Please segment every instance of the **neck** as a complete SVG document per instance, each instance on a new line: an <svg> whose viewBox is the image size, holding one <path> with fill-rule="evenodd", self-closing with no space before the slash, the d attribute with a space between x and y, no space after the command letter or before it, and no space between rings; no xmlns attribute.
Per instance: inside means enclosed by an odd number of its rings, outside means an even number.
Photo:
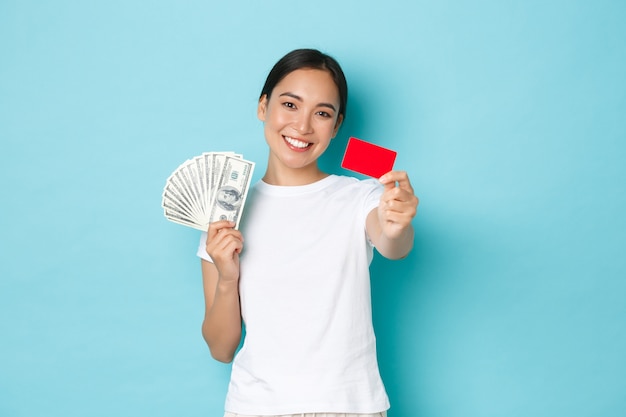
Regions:
<svg viewBox="0 0 626 417"><path fill-rule="evenodd" d="M326 173L320 170L316 163L310 166L296 169L292 169L284 167L279 168L273 167L269 163L263 179L263 181L271 185L286 186L297 186L311 184L327 177L329 174Z"/></svg>

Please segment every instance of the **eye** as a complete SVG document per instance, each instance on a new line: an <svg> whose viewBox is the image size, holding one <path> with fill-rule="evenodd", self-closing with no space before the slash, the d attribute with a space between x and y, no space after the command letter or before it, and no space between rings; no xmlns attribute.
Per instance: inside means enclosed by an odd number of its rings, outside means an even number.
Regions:
<svg viewBox="0 0 626 417"><path fill-rule="evenodd" d="M325 118L331 118L332 116L328 112L324 111L321 111L317 112L317 114Z"/></svg>
<svg viewBox="0 0 626 417"><path fill-rule="evenodd" d="M284 102L283 105L284 106L290 109L295 109L296 107L294 103L290 102Z"/></svg>

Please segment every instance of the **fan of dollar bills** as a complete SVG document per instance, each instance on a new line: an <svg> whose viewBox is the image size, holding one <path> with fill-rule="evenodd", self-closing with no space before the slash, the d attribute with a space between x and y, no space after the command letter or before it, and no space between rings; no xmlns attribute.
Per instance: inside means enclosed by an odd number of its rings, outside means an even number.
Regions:
<svg viewBox="0 0 626 417"><path fill-rule="evenodd" d="M231 152L207 152L186 161L177 168L166 181L162 196L162 205L165 217L172 222L204 231L208 228L209 223L219 220L227 220L235 222L238 227L253 173L254 163L243 159L242 155Z"/></svg>

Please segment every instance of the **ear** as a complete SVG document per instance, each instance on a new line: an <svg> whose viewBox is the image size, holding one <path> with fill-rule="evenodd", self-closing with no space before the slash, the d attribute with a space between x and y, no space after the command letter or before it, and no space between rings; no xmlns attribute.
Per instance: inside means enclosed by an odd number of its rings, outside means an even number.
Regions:
<svg viewBox="0 0 626 417"><path fill-rule="evenodd" d="M258 119L264 122L266 117L267 105L267 94L265 94L260 98L257 110L257 115Z"/></svg>
<svg viewBox="0 0 626 417"><path fill-rule="evenodd" d="M340 114L338 117L336 124L333 131L332 140L337 135L338 131L341 126L343 119L343 114Z"/></svg>

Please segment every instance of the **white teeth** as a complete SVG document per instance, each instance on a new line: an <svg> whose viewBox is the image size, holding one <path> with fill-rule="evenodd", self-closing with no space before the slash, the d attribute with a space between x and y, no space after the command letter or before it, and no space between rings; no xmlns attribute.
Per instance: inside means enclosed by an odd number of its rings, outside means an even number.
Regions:
<svg viewBox="0 0 626 417"><path fill-rule="evenodd" d="M288 143L297 148L305 148L310 145L309 144L308 142L304 142L299 140L294 139L290 137L285 136L285 139Z"/></svg>

